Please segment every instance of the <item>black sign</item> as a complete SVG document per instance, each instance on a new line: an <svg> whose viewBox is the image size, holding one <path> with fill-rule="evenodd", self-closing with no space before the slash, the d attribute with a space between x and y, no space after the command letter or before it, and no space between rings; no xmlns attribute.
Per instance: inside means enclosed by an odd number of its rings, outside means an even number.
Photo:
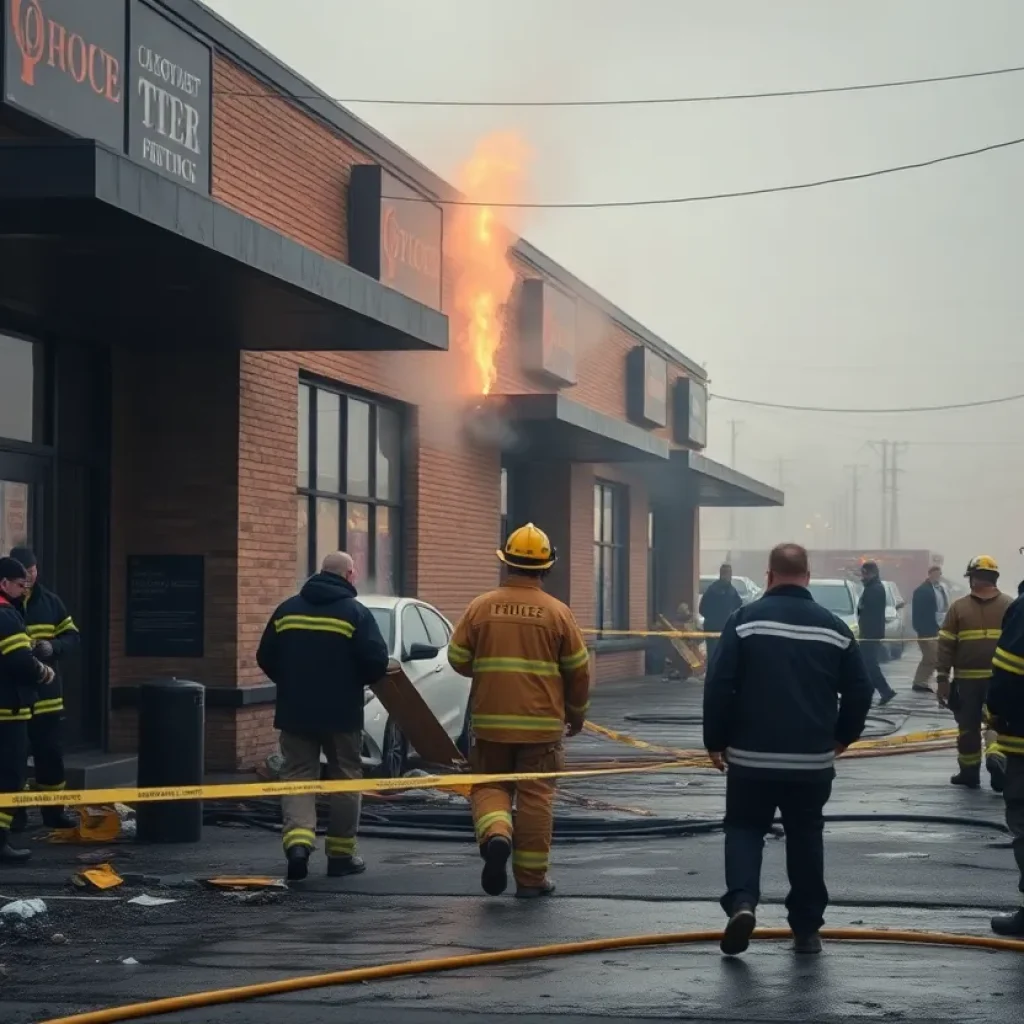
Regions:
<svg viewBox="0 0 1024 1024"><path fill-rule="evenodd" d="M520 299L520 337L523 366L527 371L545 376L561 384L573 385L577 383L576 354L577 320L577 304L575 298L542 280L530 279L523 281Z"/></svg>
<svg viewBox="0 0 1024 1024"><path fill-rule="evenodd" d="M4 0L4 97L8 103L75 134L100 141L120 151L124 151L125 29L125 0Z"/></svg>
<svg viewBox="0 0 1024 1024"><path fill-rule="evenodd" d="M662 427L668 424L668 372L666 360L641 344L627 354L626 378L627 396L627 415L634 422L648 426Z"/></svg>
<svg viewBox="0 0 1024 1024"><path fill-rule="evenodd" d="M441 208L414 191L375 164L362 164L352 167L348 192L348 232L349 262L353 267L422 304L440 310L442 306L442 272L443 216Z"/></svg>
<svg viewBox="0 0 1024 1024"><path fill-rule="evenodd" d="M125 652L128 657L177 657L200 658L204 656L204 556L182 555L140 556L128 557Z"/></svg>
<svg viewBox="0 0 1024 1024"><path fill-rule="evenodd" d="M707 443L707 389L702 383L689 378L678 378L674 384L673 397L673 438L677 443L697 448L705 448Z"/></svg>
<svg viewBox="0 0 1024 1024"><path fill-rule="evenodd" d="M210 190L211 158L211 50L139 0L131 1L128 91L129 101L128 151L133 158L151 167L178 183L204 193Z"/></svg>

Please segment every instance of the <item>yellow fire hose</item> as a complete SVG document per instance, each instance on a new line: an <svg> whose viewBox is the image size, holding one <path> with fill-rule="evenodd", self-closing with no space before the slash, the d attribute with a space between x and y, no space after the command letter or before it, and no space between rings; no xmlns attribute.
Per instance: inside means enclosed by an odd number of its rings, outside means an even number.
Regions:
<svg viewBox="0 0 1024 1024"><path fill-rule="evenodd" d="M165 998L52 1019L43 1024L106 1024L320 988L458 970L467 968L616 950L720 941L722 933L717 931L686 932L617 937L401 962L313 975ZM1024 952L1024 941L989 937L903 930L842 928L821 930L824 939L860 942L909 943L1018 952ZM761 929L754 932L754 939L778 940L790 937L788 929Z"/></svg>

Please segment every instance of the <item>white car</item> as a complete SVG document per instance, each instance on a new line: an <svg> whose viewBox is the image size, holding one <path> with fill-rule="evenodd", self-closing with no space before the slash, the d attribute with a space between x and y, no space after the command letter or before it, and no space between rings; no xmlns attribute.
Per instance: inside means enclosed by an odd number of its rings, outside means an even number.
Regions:
<svg viewBox="0 0 1024 1024"><path fill-rule="evenodd" d="M815 579L811 578L808 588L815 601L842 619L851 629L856 637L859 632L857 622L857 608L858 592L857 587L853 582L842 579Z"/></svg>
<svg viewBox="0 0 1024 1024"><path fill-rule="evenodd" d="M448 734L464 755L468 752L469 720L468 715L470 680L456 673L448 663L448 645L454 626L434 607L417 599L379 595L360 595L359 600L374 616L392 656L401 663L404 671ZM412 751L406 738L371 690L366 690L363 759L366 767L386 777L400 777L404 772Z"/></svg>
<svg viewBox="0 0 1024 1024"><path fill-rule="evenodd" d="M763 595L763 590L752 580L748 577L740 576L733 576L731 581L745 606ZM702 597L710 585L720 578L716 575L702 575L699 579L699 595Z"/></svg>

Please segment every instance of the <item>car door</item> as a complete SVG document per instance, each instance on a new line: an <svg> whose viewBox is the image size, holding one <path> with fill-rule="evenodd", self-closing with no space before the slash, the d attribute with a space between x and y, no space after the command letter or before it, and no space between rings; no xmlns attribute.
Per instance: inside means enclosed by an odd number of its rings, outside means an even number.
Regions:
<svg viewBox="0 0 1024 1024"><path fill-rule="evenodd" d="M441 665L438 687L439 712L437 716L451 737L456 738L461 734L469 694L470 680L460 675L451 668L447 656L447 651L451 633L450 628L441 615L431 607L419 604L419 610L427 629L431 644L439 648Z"/></svg>
<svg viewBox="0 0 1024 1024"><path fill-rule="evenodd" d="M440 652L437 657L431 659L410 661L403 660L403 668L406 674L436 717L445 725L443 718L444 713L442 657ZM410 603L403 608L401 617L402 625L401 635L403 659L414 643L433 645L426 626L420 614L418 605ZM446 653L444 659L446 664Z"/></svg>

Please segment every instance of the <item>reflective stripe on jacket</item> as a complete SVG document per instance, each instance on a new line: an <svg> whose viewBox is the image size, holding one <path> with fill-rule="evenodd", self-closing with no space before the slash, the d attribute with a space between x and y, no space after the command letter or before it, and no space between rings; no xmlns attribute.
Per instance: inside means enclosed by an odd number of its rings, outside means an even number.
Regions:
<svg viewBox="0 0 1024 1024"><path fill-rule="evenodd" d="M1024 757L1024 596L1018 596L1004 615L1002 632L992 660L992 675L987 698L988 709L998 733L998 743L1004 753Z"/></svg>
<svg viewBox="0 0 1024 1024"><path fill-rule="evenodd" d="M589 655L580 630L569 608L542 589L538 579L512 575L503 586L474 599L458 624L448 647L449 662L456 671L473 680L470 694L471 726L475 736L494 742L531 744L558 741L568 718L583 718L589 706Z"/></svg>
<svg viewBox="0 0 1024 1024"><path fill-rule="evenodd" d="M45 689L45 698L33 703L34 715L63 712L64 708L61 677L59 669L60 661L79 646L80 636L78 629L62 600L56 593L37 583L26 595L19 607L25 622L25 631L33 644L41 640L49 641L53 649L52 657L40 660L55 670L55 681Z"/></svg>
<svg viewBox="0 0 1024 1024"><path fill-rule="evenodd" d="M31 707L41 687L41 674L44 670L32 653L32 642L26 632L23 619L16 607L4 598L0 596L0 725L14 721L28 721L31 717Z"/></svg>
<svg viewBox="0 0 1024 1024"><path fill-rule="evenodd" d="M1012 601L1009 596L1001 593L985 600L970 593L951 604L939 634L937 661L938 676L946 677L952 672L956 679L965 680L989 679L992 674L992 662L1002 629L1003 618Z"/></svg>

